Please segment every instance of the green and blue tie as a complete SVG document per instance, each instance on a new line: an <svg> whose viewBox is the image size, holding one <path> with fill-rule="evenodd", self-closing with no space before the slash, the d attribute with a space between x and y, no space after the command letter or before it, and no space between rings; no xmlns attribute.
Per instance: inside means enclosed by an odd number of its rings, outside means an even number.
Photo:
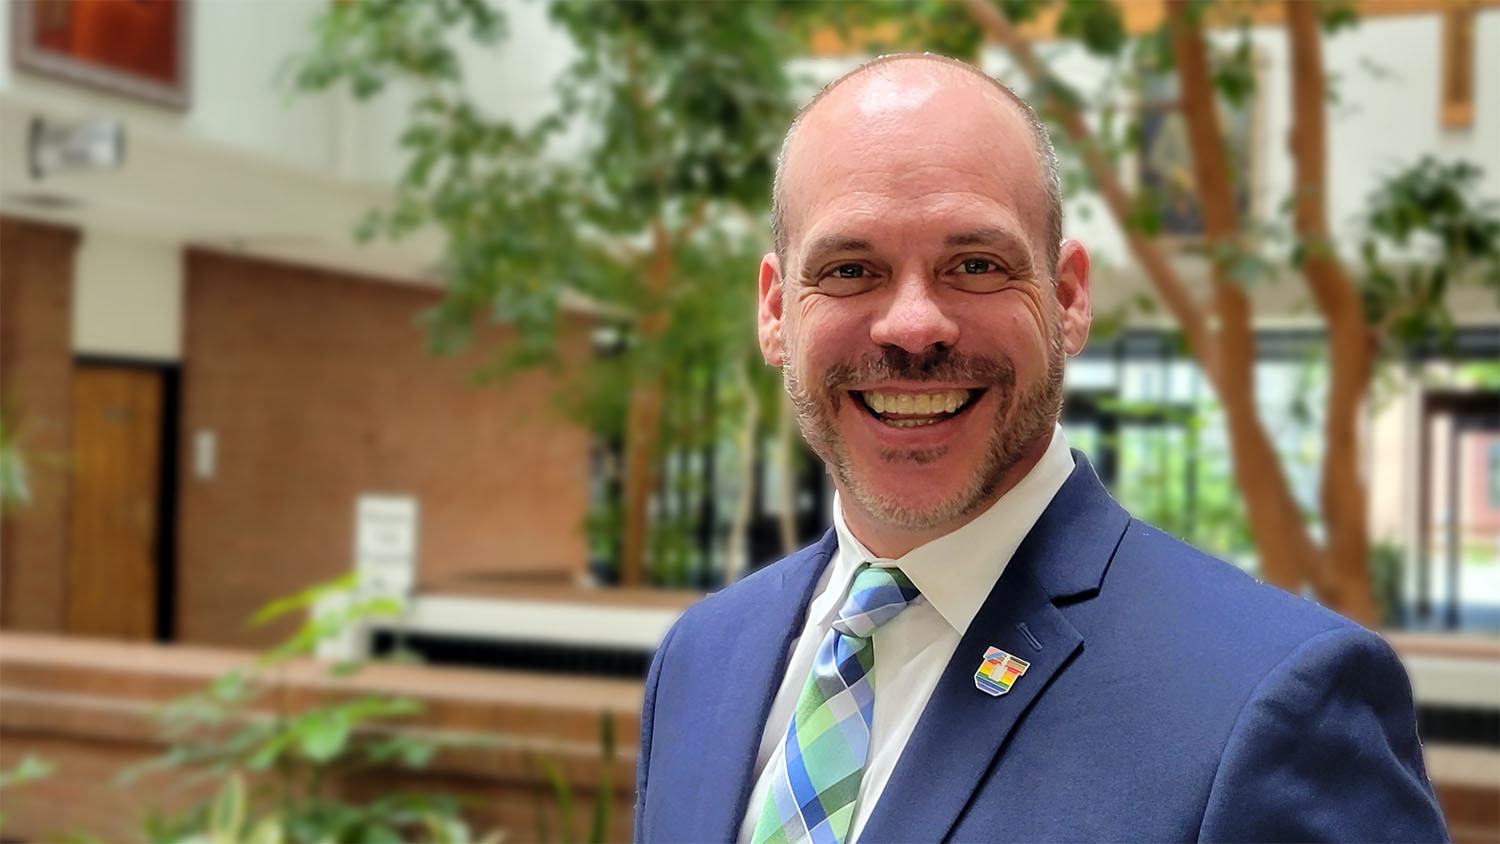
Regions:
<svg viewBox="0 0 1500 844"><path fill-rule="evenodd" d="M901 612L920 593L899 569L865 566L856 571L849 594L822 643L785 738L783 760L776 772L752 837L753 844L844 844L848 835L868 751L875 687L873 632Z"/></svg>

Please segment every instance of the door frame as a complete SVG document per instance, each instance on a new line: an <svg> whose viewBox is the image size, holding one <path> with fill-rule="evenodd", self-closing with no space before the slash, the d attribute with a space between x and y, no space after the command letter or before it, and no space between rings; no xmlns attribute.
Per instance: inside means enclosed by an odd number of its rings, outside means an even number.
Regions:
<svg viewBox="0 0 1500 844"><path fill-rule="evenodd" d="M1421 626L1437 622L1445 630L1459 630L1461 625L1460 557L1457 539L1458 509L1462 494L1460 484L1462 462L1457 451L1460 434L1471 431L1500 431L1500 416L1495 409L1500 403L1500 390L1440 388L1422 391L1419 406L1418 457L1417 581L1416 620ZM1447 552L1449 597L1441 619L1434 619L1436 607L1430 584L1433 563L1430 545L1432 530L1431 510L1435 496L1432 479L1435 461L1432 454L1433 424L1439 416L1447 416L1452 424L1446 461L1448 473L1445 500L1451 510Z"/></svg>

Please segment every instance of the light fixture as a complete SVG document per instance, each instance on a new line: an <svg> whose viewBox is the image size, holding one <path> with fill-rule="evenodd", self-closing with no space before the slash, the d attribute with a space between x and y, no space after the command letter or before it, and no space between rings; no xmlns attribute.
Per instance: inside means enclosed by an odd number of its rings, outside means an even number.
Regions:
<svg viewBox="0 0 1500 844"><path fill-rule="evenodd" d="M92 118L74 123L49 123L39 116L31 120L28 142L28 159L32 177L38 179L51 172L81 169L110 169L122 166L125 158L125 128L120 120L112 118Z"/></svg>

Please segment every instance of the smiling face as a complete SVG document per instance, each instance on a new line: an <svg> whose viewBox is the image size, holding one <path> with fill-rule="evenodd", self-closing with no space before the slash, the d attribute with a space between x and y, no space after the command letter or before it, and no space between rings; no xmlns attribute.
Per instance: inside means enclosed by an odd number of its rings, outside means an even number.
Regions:
<svg viewBox="0 0 1500 844"><path fill-rule="evenodd" d="M804 435L833 472L850 529L876 554L895 557L970 520L1017 482L1045 452L1060 405L1063 356L1081 350L1088 328L1087 256L1076 243L1063 244L1056 268L1047 266L1045 190L1030 128L1015 105L983 78L926 60L894 61L842 82L806 114L788 151L784 171L786 267L774 253L764 257L760 277L760 340L767 362L782 367Z"/></svg>

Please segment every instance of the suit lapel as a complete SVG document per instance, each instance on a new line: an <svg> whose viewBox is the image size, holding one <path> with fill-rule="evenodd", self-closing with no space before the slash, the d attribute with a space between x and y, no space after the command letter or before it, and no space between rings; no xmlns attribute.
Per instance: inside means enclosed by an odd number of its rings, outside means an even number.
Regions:
<svg viewBox="0 0 1500 844"><path fill-rule="evenodd" d="M1085 599L1096 593L1115 548L1130 518L1103 490L1086 459L1074 451L1076 468L1020 547L959 642L862 833L862 841L943 840L1028 709L1083 645L1084 639L1054 603L1066 599ZM997 647L1030 664L1004 695L993 697L976 688L974 678L988 647Z"/></svg>
<svg viewBox="0 0 1500 844"><path fill-rule="evenodd" d="M699 781L696 817L691 825L689 839L736 841L754 782L754 766L770 709L783 678L792 645L801 632L814 588L837 547L836 535L830 530L818 544L774 567L767 575L778 575L758 601L758 611L746 613L730 622L735 634L724 646L726 677L711 705L699 708L703 736L714 736L712 741L705 740L701 765L694 764L695 775ZM759 696L745 693L759 689Z"/></svg>
<svg viewBox="0 0 1500 844"><path fill-rule="evenodd" d="M1012 577L1008 569L1000 585L978 612L941 677L862 834L864 842L943 840L1021 716L1083 642L1081 637L1031 577ZM995 698L976 688L974 677L991 645L1031 663L1007 693ZM1021 623L1043 647L1037 652L1020 628Z"/></svg>

